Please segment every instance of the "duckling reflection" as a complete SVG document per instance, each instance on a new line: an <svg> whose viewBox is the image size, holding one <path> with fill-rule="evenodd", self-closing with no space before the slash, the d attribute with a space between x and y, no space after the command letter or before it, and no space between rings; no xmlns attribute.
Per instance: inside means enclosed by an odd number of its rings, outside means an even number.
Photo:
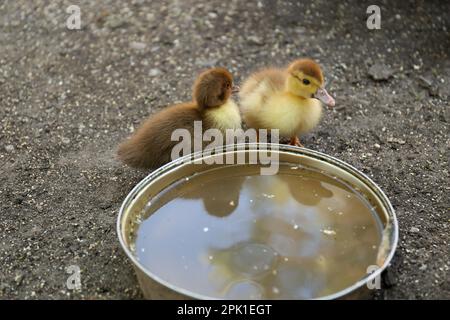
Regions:
<svg viewBox="0 0 450 320"><path fill-rule="evenodd" d="M259 200L266 198L276 203L280 204L285 203L291 199L295 199L297 202L306 206L316 206L323 198L330 198L333 196L333 192L324 186L317 178L311 178L305 175L284 175L270 176L262 176L257 179L253 179L249 180L247 185L250 189L255 199L255 206L261 207Z"/></svg>
<svg viewBox="0 0 450 320"><path fill-rule="evenodd" d="M182 180L151 200L149 211L154 212L140 224L135 244L135 252L141 263L163 279L180 287L213 297L221 298L248 299L306 298L319 297L340 290L363 277L368 266L375 261L380 237L367 204L345 184L317 171L308 173L300 168L291 169L290 165L281 166L277 176L257 176L251 167L243 167L212 170L204 174L194 175ZM302 194L294 196L292 190L296 188L317 196L313 201ZM317 180L322 183L308 187L309 180Z"/></svg>
<svg viewBox="0 0 450 320"><path fill-rule="evenodd" d="M211 183L202 183L193 188L188 192L184 193L181 197L187 199L200 199L203 201L203 205L207 213L213 216L220 217L225 217L233 213L239 205L240 194L245 177L238 176L236 177L230 177L222 178L219 182ZM207 192L205 192L205 188L207 188Z"/></svg>
<svg viewBox="0 0 450 320"><path fill-rule="evenodd" d="M209 263L212 267L208 278L226 298L232 293L234 297L247 298L291 299L296 298L300 299L311 298L328 294L331 288L341 288L356 278L361 278L365 275L360 263L370 259L370 252L360 249L358 245L351 241L352 235L348 232L343 237L356 250L351 259L341 259L348 256L346 249L335 243L330 244L321 231L324 225L332 221L336 215L328 212L327 208L335 190L335 186L343 186L326 175L322 180L327 182L327 188L317 179L302 173L301 175L255 176L247 177L241 189L241 201L250 199L254 219L247 242L242 242L223 248L212 248L208 251ZM335 273L334 267L336 262L350 272L343 276ZM353 201L358 208L364 209L364 204L356 199L344 198ZM319 204L322 199L327 199L324 203Z"/></svg>
<svg viewBox="0 0 450 320"><path fill-rule="evenodd" d="M324 198L330 198L333 196L333 192L325 187L324 187L322 183L316 179L306 177L302 177L287 175L283 175L279 177L284 181L285 181L288 187L291 194L298 202L308 206L312 206L316 205Z"/></svg>

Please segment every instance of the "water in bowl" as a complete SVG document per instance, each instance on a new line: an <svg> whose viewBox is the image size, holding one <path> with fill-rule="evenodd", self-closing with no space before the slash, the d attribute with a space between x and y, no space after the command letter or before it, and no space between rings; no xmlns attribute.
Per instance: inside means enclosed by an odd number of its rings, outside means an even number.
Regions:
<svg viewBox="0 0 450 320"><path fill-rule="evenodd" d="M381 239L381 225L368 201L352 187L336 178L312 169L284 163L276 176L259 176L259 169L252 166L229 166L210 170L179 181L150 200L135 231L134 253L142 265L158 278L175 286L206 297L232 299L299 299L316 298L335 293L353 284L366 276L368 267L376 263L377 250Z"/></svg>

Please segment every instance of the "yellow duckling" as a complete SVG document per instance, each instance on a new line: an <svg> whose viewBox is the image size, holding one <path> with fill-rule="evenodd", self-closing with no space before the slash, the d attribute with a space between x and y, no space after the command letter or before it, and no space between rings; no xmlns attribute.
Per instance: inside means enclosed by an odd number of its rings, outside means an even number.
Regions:
<svg viewBox="0 0 450 320"><path fill-rule="evenodd" d="M331 107L335 106L335 101L327 92L324 87L324 79L320 66L311 59L299 59L290 64L286 70L273 68L260 71L250 76L244 83L240 91L241 109L244 120L248 127L256 129L278 129L281 137L290 138L290 145L302 146L297 135L310 131L317 125L321 117L322 109L321 102Z"/></svg>

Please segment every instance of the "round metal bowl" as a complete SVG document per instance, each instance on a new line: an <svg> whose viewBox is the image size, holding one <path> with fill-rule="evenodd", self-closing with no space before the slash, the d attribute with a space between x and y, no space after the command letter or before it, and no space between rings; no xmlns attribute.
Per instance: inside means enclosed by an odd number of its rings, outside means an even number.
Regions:
<svg viewBox="0 0 450 320"><path fill-rule="evenodd" d="M374 207L383 228L382 239L378 252L377 264L378 268L373 272L352 285L336 293L318 298L319 299L347 299L368 298L372 290L368 289L367 283L373 283L388 266L394 254L398 239L398 225L394 210L387 197L377 185L365 175L347 163L325 154L304 148L274 144L240 144L225 146L218 150L216 149L214 154L206 153L198 153L180 158L154 171L136 185L126 198L121 206L117 222L117 232L122 248L134 266L140 286L145 297L149 299L213 299L213 298L185 290L163 280L148 270L137 260L130 247L132 243L132 232L135 226L137 217L150 199L176 181L211 168L211 166L226 166L226 164L200 164L192 158L204 160L204 158L239 154L249 157L252 153L267 152L277 152L280 162L302 165L329 173L354 186L365 196Z"/></svg>

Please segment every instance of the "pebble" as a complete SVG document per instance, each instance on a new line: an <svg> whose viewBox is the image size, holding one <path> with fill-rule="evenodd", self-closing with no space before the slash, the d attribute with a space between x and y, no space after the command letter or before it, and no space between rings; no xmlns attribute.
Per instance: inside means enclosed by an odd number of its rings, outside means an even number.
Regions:
<svg viewBox="0 0 450 320"><path fill-rule="evenodd" d="M387 139L387 142L391 143L395 143L400 144L402 145L406 143L406 141L399 138L395 138L391 137Z"/></svg>
<svg viewBox="0 0 450 320"><path fill-rule="evenodd" d="M19 285L21 284L23 279L23 275L21 274L16 274L15 279L14 277L14 281L15 281L17 286L21 286Z"/></svg>
<svg viewBox="0 0 450 320"><path fill-rule="evenodd" d="M13 145L6 145L5 147L5 151L9 153L14 151L14 149L15 149Z"/></svg>
<svg viewBox="0 0 450 320"><path fill-rule="evenodd" d="M142 42L136 42L134 41L130 43L130 47L133 49L138 50L144 50L146 48L146 44Z"/></svg>
<svg viewBox="0 0 450 320"><path fill-rule="evenodd" d="M411 227L410 232L415 233L419 232L420 230L416 227Z"/></svg>
<svg viewBox="0 0 450 320"><path fill-rule="evenodd" d="M423 76L419 76L419 84L425 88L429 89L430 88L431 88L433 84L432 80L429 79Z"/></svg>
<svg viewBox="0 0 450 320"><path fill-rule="evenodd" d="M217 16L217 13L214 12L210 12L209 11L208 16L213 19L217 18L218 14Z"/></svg>
<svg viewBox="0 0 450 320"><path fill-rule="evenodd" d="M382 63L376 63L370 67L368 72L370 77L374 80L377 81L383 81L387 80L392 77L392 76L394 72L392 68Z"/></svg>
<svg viewBox="0 0 450 320"><path fill-rule="evenodd" d="M162 73L160 69L156 68L152 68L151 70L150 68L149 75L149 76L154 77L160 75Z"/></svg>
<svg viewBox="0 0 450 320"><path fill-rule="evenodd" d="M260 46L264 45L264 40L263 42L262 38L255 36L250 36L246 38L248 39L247 40L249 44L254 45Z"/></svg>

